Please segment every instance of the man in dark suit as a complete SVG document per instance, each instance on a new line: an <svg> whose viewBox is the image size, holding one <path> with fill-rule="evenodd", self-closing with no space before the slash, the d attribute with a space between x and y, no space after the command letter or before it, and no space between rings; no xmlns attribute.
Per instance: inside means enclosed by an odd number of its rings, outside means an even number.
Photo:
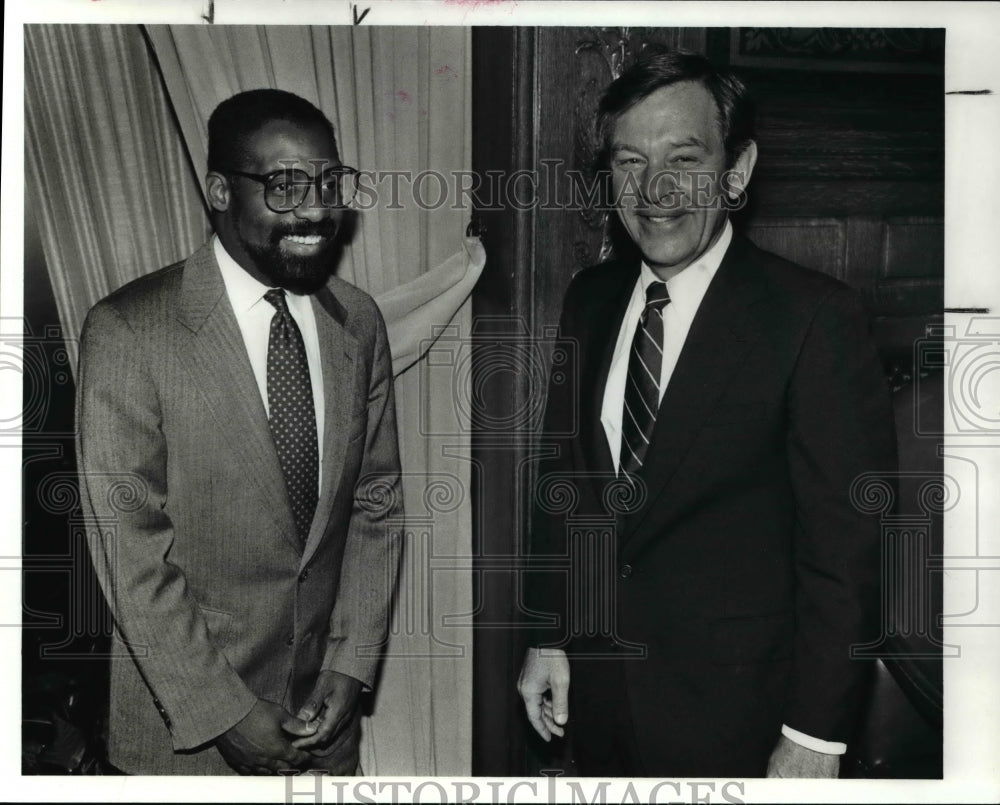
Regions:
<svg viewBox="0 0 1000 805"><path fill-rule="evenodd" d="M756 162L751 107L742 83L695 55L650 50L607 89L597 119L618 216L639 254L588 268L576 274L565 296L560 335L578 343L578 367L550 385L544 445L555 447L556 457L541 464L531 553L543 582L529 585L529 609L559 615L559 627L535 632L518 683L532 726L547 740L570 726L578 769L588 775L836 777L864 689L865 664L851 659L851 646L877 637L880 523L852 505L852 482L864 472L893 470L895 449L890 400L859 296L840 282L760 250L732 232L726 211L738 202ZM562 556L571 558L569 577L539 571ZM575 433L558 437L573 412L580 425Z"/></svg>
<svg viewBox="0 0 1000 805"><path fill-rule="evenodd" d="M108 752L112 763L130 774L270 773L295 767L353 775L358 765L360 692L373 686L399 557L400 473L390 356L383 319L369 295L332 276L338 227L355 190L355 172L341 164L331 124L316 107L296 96L273 89L238 94L220 104L210 118L207 193L216 235L188 259L133 281L94 306L82 334L77 406L81 487L92 557L114 618Z"/></svg>

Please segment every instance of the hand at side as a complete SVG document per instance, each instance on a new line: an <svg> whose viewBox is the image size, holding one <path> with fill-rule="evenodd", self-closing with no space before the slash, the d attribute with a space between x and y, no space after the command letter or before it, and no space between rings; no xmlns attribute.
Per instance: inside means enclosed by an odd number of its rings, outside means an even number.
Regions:
<svg viewBox="0 0 1000 805"><path fill-rule="evenodd" d="M529 721L543 739L549 742L552 734L564 736L563 725L568 721L568 695L570 680L570 667L565 652L557 649L547 649L529 648L525 656L518 682L518 690L524 701ZM550 692L551 698L545 699L546 692Z"/></svg>

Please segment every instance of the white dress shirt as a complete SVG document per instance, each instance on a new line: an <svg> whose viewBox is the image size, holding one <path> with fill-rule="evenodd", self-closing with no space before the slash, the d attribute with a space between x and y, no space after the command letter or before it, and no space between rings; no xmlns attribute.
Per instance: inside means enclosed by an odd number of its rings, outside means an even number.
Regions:
<svg viewBox="0 0 1000 805"><path fill-rule="evenodd" d="M222 275L227 295L235 315L265 410L269 417L269 405L267 395L267 356L271 322L276 310L263 296L272 288L261 283L241 267L229 254L216 235L213 239L214 253ZM323 437L324 429L324 392L318 334L312 297L294 294L286 291L287 306L302 335L310 376L315 412L319 453L319 481L322 482Z"/></svg>
<svg viewBox="0 0 1000 805"><path fill-rule="evenodd" d="M666 282L670 301L663 309L663 343L659 395L661 401L685 342L692 322L731 242L732 228L728 219L719 238L700 258ZM601 418L616 471L619 473L622 432L622 421L628 366L632 342L640 316L645 306L647 287L659 279L644 261L619 331L604 393ZM844 754L847 744L818 739L783 725L781 734L804 747L827 754Z"/></svg>
<svg viewBox="0 0 1000 805"><path fill-rule="evenodd" d="M680 354L695 315L732 239L732 228L728 219L719 238L700 258L666 282L670 301L662 310L664 339L659 394L661 401ZM632 342L640 316L646 304L646 292L649 285L660 280L644 261L619 331L611 363L602 404L601 418L617 474L619 470L622 432L622 419L628 366Z"/></svg>

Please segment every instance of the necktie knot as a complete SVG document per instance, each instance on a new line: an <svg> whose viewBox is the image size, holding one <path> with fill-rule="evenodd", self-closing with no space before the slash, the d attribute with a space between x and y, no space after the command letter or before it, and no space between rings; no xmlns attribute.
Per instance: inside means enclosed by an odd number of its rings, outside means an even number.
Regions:
<svg viewBox="0 0 1000 805"><path fill-rule="evenodd" d="M661 309L671 300L665 282L657 281L650 284L646 291L646 309L652 308Z"/></svg>
<svg viewBox="0 0 1000 805"><path fill-rule="evenodd" d="M264 294L264 299L276 309L280 313L285 314L289 314L284 290L279 288L271 289Z"/></svg>

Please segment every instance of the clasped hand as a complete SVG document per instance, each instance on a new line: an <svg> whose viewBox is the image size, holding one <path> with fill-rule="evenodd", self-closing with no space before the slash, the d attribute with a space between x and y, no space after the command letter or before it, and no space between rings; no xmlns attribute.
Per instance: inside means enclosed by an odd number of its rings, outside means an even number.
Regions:
<svg viewBox="0 0 1000 805"><path fill-rule="evenodd" d="M226 762L240 774L272 774L304 766L310 759L310 750L328 746L349 723L354 714L362 682L349 676L325 670L319 676L306 702L294 716L279 705L259 699L247 716L217 739L216 745Z"/></svg>

